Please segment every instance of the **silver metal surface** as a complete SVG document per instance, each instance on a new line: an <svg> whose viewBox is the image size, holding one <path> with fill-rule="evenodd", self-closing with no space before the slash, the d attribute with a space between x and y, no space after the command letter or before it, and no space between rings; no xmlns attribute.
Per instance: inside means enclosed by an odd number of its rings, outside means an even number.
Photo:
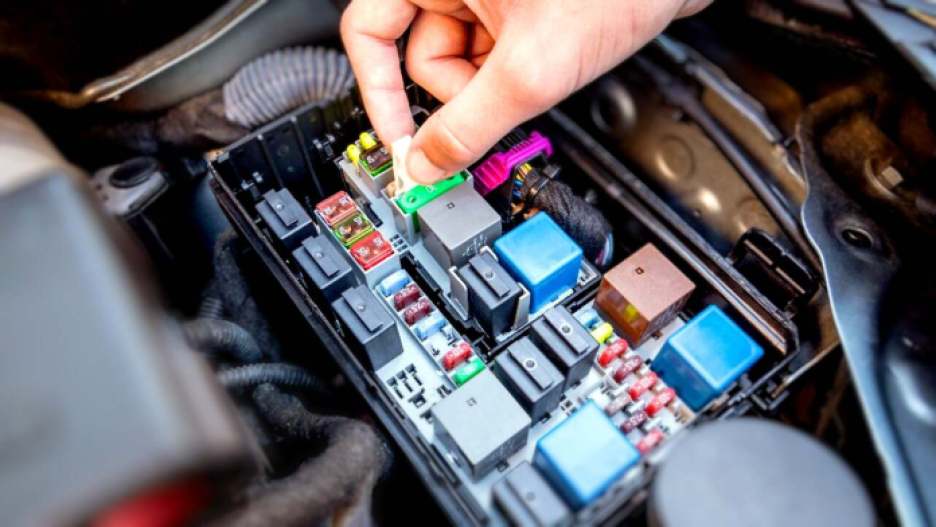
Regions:
<svg viewBox="0 0 936 527"><path fill-rule="evenodd" d="M900 438L905 433L893 422L897 408L893 407L895 395L886 392L886 373L889 364L882 351L884 344L880 333L881 301L899 268L899 261L886 233L837 185L821 165L813 143L813 132L819 119L807 116L800 125L798 137L802 151L802 165L808 181L808 194L803 206L802 219L806 235L815 248L821 261L833 314L858 397L866 417L866 421L886 475L887 484L899 517L905 525L931 525L927 509L934 507L921 498L920 489L926 484L915 471L916 464ZM844 103L841 112L864 103L864 99L856 99L852 104ZM923 455L933 456L931 451Z"/></svg>

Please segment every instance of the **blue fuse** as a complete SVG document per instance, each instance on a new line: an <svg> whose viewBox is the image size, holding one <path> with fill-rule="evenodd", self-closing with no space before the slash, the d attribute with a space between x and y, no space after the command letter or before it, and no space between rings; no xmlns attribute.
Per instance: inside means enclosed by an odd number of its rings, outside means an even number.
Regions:
<svg viewBox="0 0 936 527"><path fill-rule="evenodd" d="M540 212L494 242L494 250L504 266L512 276L524 285L531 295L530 312L536 312L576 285L582 259L582 250L545 212Z"/></svg>
<svg viewBox="0 0 936 527"><path fill-rule="evenodd" d="M670 337L652 363L651 367L667 384L676 389L681 399L695 411L699 411L712 400L719 396L763 355L763 349L719 308L713 305L705 309Z"/></svg>
<svg viewBox="0 0 936 527"><path fill-rule="evenodd" d="M391 296L401 290L412 281L406 270L401 269L392 273L379 282L378 288L385 297Z"/></svg>
<svg viewBox="0 0 936 527"><path fill-rule="evenodd" d="M421 340L425 340L439 331L446 325L446 319L442 316L440 312L436 311L431 314L417 323L412 328L417 337Z"/></svg>
<svg viewBox="0 0 936 527"><path fill-rule="evenodd" d="M595 309L588 309L576 314L576 318L582 325L588 329L593 329L600 321L600 317Z"/></svg>

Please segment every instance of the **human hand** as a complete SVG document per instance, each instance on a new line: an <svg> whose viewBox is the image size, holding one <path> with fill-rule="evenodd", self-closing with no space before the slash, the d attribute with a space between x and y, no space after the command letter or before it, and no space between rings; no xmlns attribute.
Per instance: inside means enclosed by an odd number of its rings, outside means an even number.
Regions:
<svg viewBox="0 0 936 527"><path fill-rule="evenodd" d="M412 135L415 128L404 89L396 41L412 26L404 63L411 78L445 104L416 132L407 161L409 176L425 185L443 178L475 161L515 126L540 114L624 60L663 30L673 19L695 13L705 7L712 0L353 0L342 17L341 32L370 119L380 139L388 145L403 135Z"/></svg>

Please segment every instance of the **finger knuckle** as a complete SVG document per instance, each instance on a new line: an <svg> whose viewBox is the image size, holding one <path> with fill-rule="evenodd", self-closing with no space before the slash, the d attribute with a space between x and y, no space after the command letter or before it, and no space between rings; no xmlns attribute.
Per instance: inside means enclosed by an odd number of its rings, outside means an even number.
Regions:
<svg viewBox="0 0 936 527"><path fill-rule="evenodd" d="M435 164L440 167L454 170L475 160L476 154L470 143L461 129L452 125L448 120L441 116L434 124L434 131L425 149L427 157Z"/></svg>

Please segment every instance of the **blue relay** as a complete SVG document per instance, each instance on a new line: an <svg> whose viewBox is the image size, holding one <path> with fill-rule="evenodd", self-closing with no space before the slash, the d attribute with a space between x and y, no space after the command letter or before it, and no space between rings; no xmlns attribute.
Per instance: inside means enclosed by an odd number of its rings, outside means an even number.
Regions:
<svg viewBox="0 0 936 527"><path fill-rule="evenodd" d="M582 260L582 250L546 213L540 212L494 242L494 250L504 266L510 274L527 288L531 295L530 311L535 312L575 286Z"/></svg>
<svg viewBox="0 0 936 527"><path fill-rule="evenodd" d="M541 438L537 444L533 463L551 484L573 508L580 509L599 497L637 462L640 456L636 449L593 401L589 402Z"/></svg>
<svg viewBox="0 0 936 527"><path fill-rule="evenodd" d="M737 378L751 367L763 354L762 348L756 343L719 308L713 305L708 307L670 337L652 363L651 367L664 381L675 389L683 401L695 411L699 410L726 390Z"/></svg>

